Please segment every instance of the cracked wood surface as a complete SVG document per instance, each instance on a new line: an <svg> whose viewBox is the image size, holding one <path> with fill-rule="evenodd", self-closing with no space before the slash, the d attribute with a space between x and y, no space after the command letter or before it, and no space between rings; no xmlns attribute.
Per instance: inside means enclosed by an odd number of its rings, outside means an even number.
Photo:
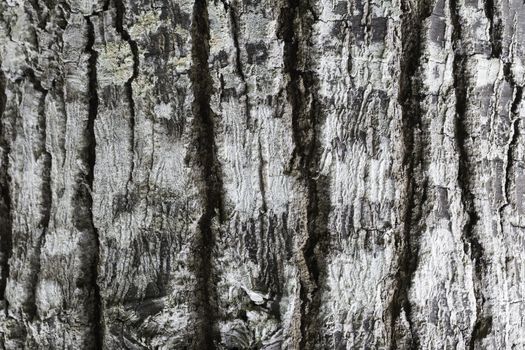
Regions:
<svg viewBox="0 0 525 350"><path fill-rule="evenodd" d="M525 349L524 303L525 159L523 88L525 81L525 4L520 0L1 0L0 5L0 329L0 349Z"/></svg>

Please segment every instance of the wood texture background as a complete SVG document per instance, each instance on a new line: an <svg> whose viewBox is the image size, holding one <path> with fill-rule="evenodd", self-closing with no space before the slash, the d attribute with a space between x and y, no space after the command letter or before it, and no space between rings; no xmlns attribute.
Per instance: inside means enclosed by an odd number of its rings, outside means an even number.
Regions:
<svg viewBox="0 0 525 350"><path fill-rule="evenodd" d="M525 149L522 92L525 81L525 4L519 0L0 0L0 307L0 349L525 349Z"/></svg>

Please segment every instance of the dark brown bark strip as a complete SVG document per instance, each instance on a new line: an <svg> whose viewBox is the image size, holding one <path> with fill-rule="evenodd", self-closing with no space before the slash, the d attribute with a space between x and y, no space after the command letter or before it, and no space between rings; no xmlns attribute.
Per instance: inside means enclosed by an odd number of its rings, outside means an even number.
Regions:
<svg viewBox="0 0 525 350"><path fill-rule="evenodd" d="M221 220L222 211L222 184L216 146L214 141L215 133L215 125L210 105L210 98L212 82L208 68L209 46L209 28L207 4L207 0L196 0L194 5L191 30L192 40L192 63L191 76L194 98L193 107L195 136L194 145L194 157L193 162L201 173L202 188L201 192L204 198L204 211L198 222L198 231L194 247L195 255L195 271L197 278L196 300L198 317L199 317L195 340L195 347L201 349L214 349L218 340L218 334L215 323L217 318L215 288L213 277L212 255L215 242L214 231L212 227L214 221Z"/></svg>

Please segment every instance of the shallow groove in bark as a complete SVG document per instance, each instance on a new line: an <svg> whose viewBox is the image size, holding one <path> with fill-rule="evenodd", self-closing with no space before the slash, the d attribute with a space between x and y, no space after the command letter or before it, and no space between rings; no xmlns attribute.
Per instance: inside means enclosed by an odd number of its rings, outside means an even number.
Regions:
<svg viewBox="0 0 525 350"><path fill-rule="evenodd" d="M133 71L132 75L125 84L126 91L130 110L130 127L131 131L130 136L131 164L128 181L126 186L127 196L129 201L129 186L132 181L134 166L135 130L135 117L136 117L134 100L133 95L133 89L132 85L134 80L138 77L140 60L139 60L138 45L130 36L124 25L124 17L126 9L122 0L114 0L115 7L116 11L115 24L116 31L120 34L121 38L129 44L133 58Z"/></svg>
<svg viewBox="0 0 525 350"><path fill-rule="evenodd" d="M7 281L9 274L9 258L11 254L12 240L12 234L11 230L12 226L11 207L11 200L8 170L10 147L4 127L4 114L6 106L6 94L5 96L6 82L5 77L2 71L0 69L0 145L4 150L4 159L2 159L2 169L0 169L0 195L2 196L3 206L4 213L1 214L5 216L5 223L0 229L0 253L2 257L2 273L0 283L0 300L5 300L5 293Z"/></svg>
<svg viewBox="0 0 525 350"><path fill-rule="evenodd" d="M259 167L258 169L259 183L262 203L261 206L263 213L267 213L268 209L266 199L266 161L264 158L262 150L262 146L260 138L259 137L258 144Z"/></svg>
<svg viewBox="0 0 525 350"><path fill-rule="evenodd" d="M279 31L280 38L284 41L284 69L289 78L289 81L286 88L287 92L287 97L292 109L292 122L293 140L296 148L294 149L290 166L290 170L293 171L294 163L296 159L300 145L300 137L297 124L300 117L300 111L302 107L302 98L299 87L301 77L297 68L299 44L296 35L294 25L295 19L300 16L299 11L300 2L296 0L288 0L287 6L283 8L278 21L280 26ZM300 277L300 300L301 306L299 324L300 322L300 336L299 343L295 347L303 348L306 341L306 313L305 309L307 302L307 293L305 283Z"/></svg>
<svg viewBox="0 0 525 350"><path fill-rule="evenodd" d="M200 319L196 331L196 338L194 342L196 348L209 349L215 348L219 336L216 327L217 312L215 284L213 280L213 269L212 258L215 241L214 233L212 227L214 219L222 220L223 211L222 204L222 190L223 186L220 167L217 157L217 150L214 139L215 135L215 125L210 105L212 81L208 67L209 49L209 24L207 4L207 0L196 0L193 9L191 34L192 38L192 61L191 80L193 88L194 101L192 106L194 118L195 138L193 147L195 148L194 161L201 173L201 179L203 183L204 211L198 222L198 231L194 248L196 261L194 266L197 279L196 301L197 305L197 315Z"/></svg>
<svg viewBox="0 0 525 350"><path fill-rule="evenodd" d="M407 1L403 1L402 6L405 16L401 23L402 37L401 73L398 100L402 110L403 140L404 145L403 164L405 168L406 188L406 206L404 214L404 225L400 242L399 267L395 276L396 286L390 307L391 317L391 332L392 336L391 349L397 349L397 341L395 329L397 321L404 309L411 333L412 331L411 306L409 298L409 291L412 285L412 280L417 269L419 252L418 237L412 235L423 231L421 220L423 215L423 207L427 194L427 179L423 178L422 169L423 165L424 137L417 134L422 132L421 118L422 112L418 92L421 91L420 82L417 76L421 61L422 49L422 24L425 18L430 16L431 8L427 2L423 1L419 3L415 15L410 15L410 5ZM413 332L411 338L410 348L415 349L419 347L418 340ZM421 178L421 184L417 180Z"/></svg>
<svg viewBox="0 0 525 350"><path fill-rule="evenodd" d="M509 203L510 193L509 185L510 183L510 175L513 165L514 160L512 155L516 146L518 142L519 136L519 129L520 117L516 117L512 124L512 134L510 142L508 147L507 154L507 161L505 178L504 191L505 196L507 204ZM516 94L521 96L521 87ZM503 207L500 210L500 219L501 217L501 210Z"/></svg>
<svg viewBox="0 0 525 350"><path fill-rule="evenodd" d="M318 118L319 112L318 100L316 93L317 80L311 72L300 70L301 60L308 61L308 57L300 57L299 41L310 34L308 30L317 19L315 13L308 3L303 3L297 0L289 0L286 7L282 10L279 20L279 36L284 42L284 69L289 78L287 86L287 94L292 110L292 136L295 146L290 167L291 172L298 171L297 177L306 190L306 220L307 224L306 235L301 251L306 266L299 265L299 271L304 270L299 274L300 292L300 341L295 345L301 348L310 348L315 346L317 333L321 328L318 318L320 307L320 289L324 268L324 251L327 238L328 222L328 214L330 206L330 199L329 182L327 178L318 174L319 154L320 143L317 135L321 122ZM295 27L300 26L301 32ZM305 281L304 275L309 276Z"/></svg>
<svg viewBox="0 0 525 350"><path fill-rule="evenodd" d="M242 67L241 52L239 44L239 34L238 15L235 6L227 4L228 3L224 2L225 11L229 11L230 20L230 24L232 29L232 36L233 42L236 52L236 69L237 73L241 79L244 89L243 93L245 97L246 121L249 129L250 125L250 119L251 105L248 93L248 86L244 72Z"/></svg>
<svg viewBox="0 0 525 350"><path fill-rule="evenodd" d="M466 62L468 58L462 47L462 30L459 15L459 4L457 0L449 0L451 19L453 30L453 36L452 40L454 52L453 73L453 82L456 99L455 137L459 154L458 175L458 184L460 188L463 206L467 216L467 220L464 226L462 238L464 245L464 250L467 255L470 251L470 257L473 262L475 270L474 293L476 300L476 320L468 346L471 350L475 348L475 341L485 337L490 331L491 316L483 317L480 311L483 307L483 298L481 288L481 281L485 265L484 258L484 251L474 230L480 218L474 204L474 196L470 189L471 183L470 161L468 156L466 140L469 136L465 121L467 105L468 81Z"/></svg>
<svg viewBox="0 0 525 350"><path fill-rule="evenodd" d="M99 99L97 90L98 86L97 79L97 52L94 48L95 38L94 27L89 17L86 18L88 29L88 42L85 50L91 55L88 62L89 76L89 99L88 124L87 129L89 141L89 148L87 157L89 166L88 183L90 190L89 203L89 207L92 230L94 235L95 250L93 260L91 272L91 283L94 289L93 321L95 344L96 349L102 349L104 340L103 321L103 306L98 279L98 266L100 259L100 241L98 231L94 223L93 211L94 173L94 169L96 161L96 140L94 126L98 111Z"/></svg>

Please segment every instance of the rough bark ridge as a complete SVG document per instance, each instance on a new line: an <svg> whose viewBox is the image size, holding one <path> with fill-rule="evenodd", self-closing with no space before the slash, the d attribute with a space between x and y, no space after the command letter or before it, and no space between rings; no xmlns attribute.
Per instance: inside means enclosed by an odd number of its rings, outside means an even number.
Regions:
<svg viewBox="0 0 525 350"><path fill-rule="evenodd" d="M48 0L0 1L0 297L0 349L366 349L517 349L525 347L524 304L525 156L523 87L525 83L525 6L522 0L174 0Z"/></svg>

